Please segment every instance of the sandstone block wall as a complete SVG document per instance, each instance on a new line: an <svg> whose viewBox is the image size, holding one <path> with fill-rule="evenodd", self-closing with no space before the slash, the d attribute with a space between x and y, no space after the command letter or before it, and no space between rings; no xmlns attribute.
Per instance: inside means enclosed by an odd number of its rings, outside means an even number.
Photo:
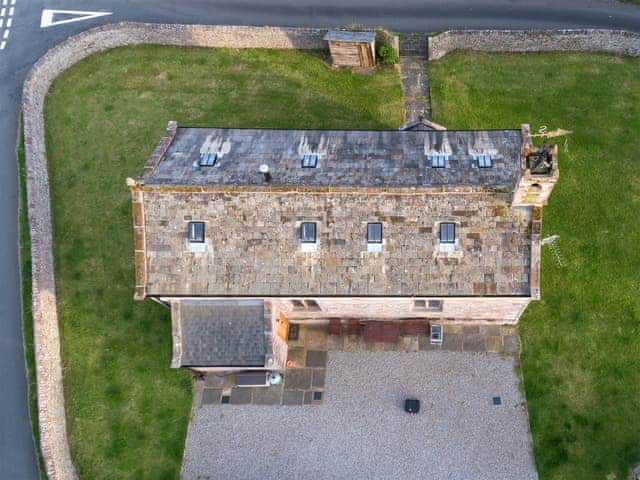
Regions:
<svg viewBox="0 0 640 480"><path fill-rule="evenodd" d="M556 51L603 51L631 56L640 56L640 34L632 32L617 30L589 29L568 29L564 30L460 30L448 31L429 37L428 42L428 60L436 60L455 50L470 50L490 52L533 52Z"/></svg>

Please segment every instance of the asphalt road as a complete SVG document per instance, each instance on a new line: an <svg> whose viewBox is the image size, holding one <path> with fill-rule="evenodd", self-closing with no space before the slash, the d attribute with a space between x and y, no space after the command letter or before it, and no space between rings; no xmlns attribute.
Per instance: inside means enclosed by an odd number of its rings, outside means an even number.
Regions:
<svg viewBox="0 0 640 480"><path fill-rule="evenodd" d="M0 53L0 389L0 479L33 479L38 477L28 412L27 385L23 355L17 251L17 211L18 195L15 151L21 88L28 69L49 47L82 30L104 23L125 20L153 22L269 25L292 26L336 26L356 24L379 26L402 32L433 31L450 28L575 28L579 27L616 28L640 31L640 7L603 0L370 0L51 0L0 0L0 10L3 26L0 30L0 46L6 42ZM41 29L40 18L43 9L111 11L114 15ZM9 17L11 21L10 33L4 38Z"/></svg>

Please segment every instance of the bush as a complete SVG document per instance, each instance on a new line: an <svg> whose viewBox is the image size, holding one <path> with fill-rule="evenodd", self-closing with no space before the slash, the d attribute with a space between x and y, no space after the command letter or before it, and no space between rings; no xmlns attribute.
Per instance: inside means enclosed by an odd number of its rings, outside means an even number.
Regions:
<svg viewBox="0 0 640 480"><path fill-rule="evenodd" d="M399 58L398 54L393 46L386 44L382 44L378 50L378 54L381 64L394 64L398 62Z"/></svg>

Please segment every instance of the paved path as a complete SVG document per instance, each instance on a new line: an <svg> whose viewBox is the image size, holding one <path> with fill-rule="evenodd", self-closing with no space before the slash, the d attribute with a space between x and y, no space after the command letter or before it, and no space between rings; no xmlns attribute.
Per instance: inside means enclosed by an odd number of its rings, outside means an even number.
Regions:
<svg viewBox="0 0 640 480"><path fill-rule="evenodd" d="M405 121L409 122L417 120L422 114L427 120L431 118L430 96L428 78L428 68L426 56L400 56L400 68L403 87L403 91L405 98Z"/></svg>
<svg viewBox="0 0 640 480"><path fill-rule="evenodd" d="M17 173L15 152L21 85L30 66L49 48L71 35L96 25L124 20L177 23L239 24L289 26L335 26L355 24L380 25L400 32L433 31L450 28L569 28L584 27L619 28L640 31L640 7L627 4L620 4L610 0L561 0L551 3L546 0L400 0L393 2L378 0L183 0L96 0L89 3L78 0L0 0L0 14L5 7L0 31L0 65L0 357L0 383L4 388L0 403L0 478L32 479L37 477L34 451L28 418L25 370L23 356L20 314L16 216L17 208ZM113 15L87 21L40 29L40 19L43 8L113 11Z"/></svg>
<svg viewBox="0 0 640 480"><path fill-rule="evenodd" d="M438 352L329 352L324 404L303 406L216 405L195 406L187 437L183 474L184 480L230 478L256 479L309 478L398 479L437 478L455 480L535 480L537 476L534 464L527 417L514 358L493 354ZM403 412L403 400L408 397L421 399L422 411L414 416ZM494 396L500 396L501 405L493 405Z"/></svg>

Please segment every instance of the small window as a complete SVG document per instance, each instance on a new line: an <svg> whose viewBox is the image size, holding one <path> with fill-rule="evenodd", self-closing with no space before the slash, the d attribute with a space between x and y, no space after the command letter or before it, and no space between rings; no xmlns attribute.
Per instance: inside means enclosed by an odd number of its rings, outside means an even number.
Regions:
<svg viewBox="0 0 640 480"><path fill-rule="evenodd" d="M370 243L378 244L382 243L382 223L367 223L367 242Z"/></svg>
<svg viewBox="0 0 640 480"><path fill-rule="evenodd" d="M439 236L440 243L444 243L449 244L455 243L455 223L440 223L440 227Z"/></svg>
<svg viewBox="0 0 640 480"><path fill-rule="evenodd" d="M439 153L434 153L427 155L427 159L430 164L432 168L445 168L446 164L446 160L448 159L448 154L437 152Z"/></svg>
<svg viewBox="0 0 640 480"><path fill-rule="evenodd" d="M475 159L479 168L490 168L493 166L492 163L492 158L491 154L486 153L482 153L480 154L476 154L474 155L474 159Z"/></svg>
<svg viewBox="0 0 640 480"><path fill-rule="evenodd" d="M414 310L419 310L421 311L426 310L426 301L423 299L417 299L419 300L414 300Z"/></svg>
<svg viewBox="0 0 640 480"><path fill-rule="evenodd" d="M302 222L300 229L300 241L303 243L316 243L316 222Z"/></svg>
<svg viewBox="0 0 640 480"><path fill-rule="evenodd" d="M295 299L291 299L290 302L294 310L303 310L305 309L305 305L301 300Z"/></svg>
<svg viewBox="0 0 640 480"><path fill-rule="evenodd" d="M314 153L310 153L312 154L304 154L302 158L302 167L305 168L316 168L319 155Z"/></svg>
<svg viewBox="0 0 640 480"><path fill-rule="evenodd" d="M428 310L430 311L441 312L443 308L443 304L442 300L430 299L428 302Z"/></svg>
<svg viewBox="0 0 640 480"><path fill-rule="evenodd" d="M430 343L438 345L443 343L443 332L442 325L438 324L431 324L430 329Z"/></svg>
<svg viewBox="0 0 640 480"><path fill-rule="evenodd" d="M200 152L199 166L204 167L209 167L214 166L217 160L218 154L214 152Z"/></svg>
<svg viewBox="0 0 640 480"><path fill-rule="evenodd" d="M193 221L188 223L188 239L189 243L204 243L205 235L205 226L204 222L197 221Z"/></svg>

